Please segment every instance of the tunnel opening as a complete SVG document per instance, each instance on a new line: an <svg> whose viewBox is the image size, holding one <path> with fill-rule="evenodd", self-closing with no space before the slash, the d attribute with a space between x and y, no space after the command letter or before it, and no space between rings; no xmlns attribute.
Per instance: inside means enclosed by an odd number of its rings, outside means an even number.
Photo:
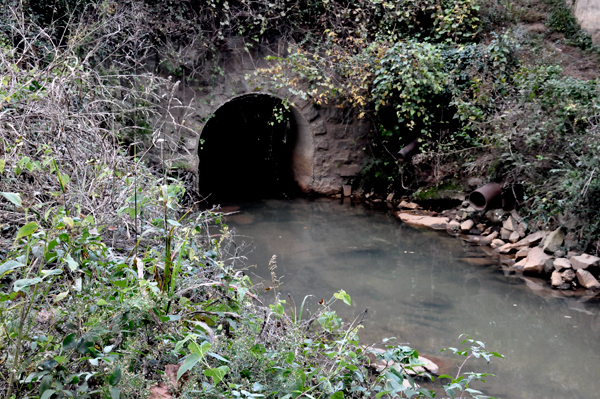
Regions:
<svg viewBox="0 0 600 399"><path fill-rule="evenodd" d="M240 97L228 102L219 108L209 120L202 131L199 149L199 193L211 202L271 198L284 198L297 195L300 191L295 178L294 157L298 136L298 128L297 117L290 106L280 99L264 94L255 94Z"/></svg>

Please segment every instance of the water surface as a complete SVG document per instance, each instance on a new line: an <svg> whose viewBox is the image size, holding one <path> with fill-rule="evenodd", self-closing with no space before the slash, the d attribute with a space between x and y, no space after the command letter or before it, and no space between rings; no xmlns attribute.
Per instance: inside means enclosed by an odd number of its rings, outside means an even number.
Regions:
<svg viewBox="0 0 600 399"><path fill-rule="evenodd" d="M305 295L312 295L312 307L322 298L326 300L342 288L352 296L352 307L338 306L335 310L348 322L369 307L365 328L358 334L363 343L379 342L383 337L397 337L400 342L406 342L423 354L441 358L442 372L455 375L457 363L439 350L443 347L459 346L458 335L466 333L486 343L487 348L502 353L507 359L495 359L491 364L473 363L465 371L491 372L498 376L478 386L488 395L505 398L597 398L600 394L600 351L598 303L581 293L565 299L550 290L544 281L505 274L497 262L484 256L480 250L444 233L417 229L402 223L389 213L327 199L270 200L239 204L240 213L228 217L228 223L240 236L237 241L249 244L248 263L258 267L248 270L254 283L270 279L268 263L272 255L277 255L277 273L283 283L280 290L284 298L289 293L299 306Z"/></svg>

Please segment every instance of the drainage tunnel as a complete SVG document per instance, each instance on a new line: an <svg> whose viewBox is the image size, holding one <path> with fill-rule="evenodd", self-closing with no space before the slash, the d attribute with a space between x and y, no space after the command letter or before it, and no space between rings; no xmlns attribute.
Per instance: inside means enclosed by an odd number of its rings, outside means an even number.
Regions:
<svg viewBox="0 0 600 399"><path fill-rule="evenodd" d="M270 198L279 198L294 195L298 190L298 180L306 177L302 167L304 154L298 150L298 133L305 124L302 117L279 99L265 94L255 94L239 97L222 105L209 120L202 131L199 149L199 190L201 195L208 198L209 202L245 199Z"/></svg>

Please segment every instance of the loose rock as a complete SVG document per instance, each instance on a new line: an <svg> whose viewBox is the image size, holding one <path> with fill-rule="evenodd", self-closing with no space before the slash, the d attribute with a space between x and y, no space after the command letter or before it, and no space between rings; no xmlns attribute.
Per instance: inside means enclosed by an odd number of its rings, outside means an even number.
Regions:
<svg viewBox="0 0 600 399"><path fill-rule="evenodd" d="M513 209L510 214L519 224L523 222L523 220L521 216L520 216L516 210L517 209Z"/></svg>
<svg viewBox="0 0 600 399"><path fill-rule="evenodd" d="M564 282L569 283L570 283L576 278L576 274L572 269L568 269L560 274Z"/></svg>
<svg viewBox="0 0 600 399"><path fill-rule="evenodd" d="M419 215L416 215L405 213L398 212L397 215L402 221L406 223L414 226L431 228L437 230L445 230L448 223L449 219L445 217L435 217Z"/></svg>
<svg viewBox="0 0 600 399"><path fill-rule="evenodd" d="M579 269L576 273L578 281L583 287L590 289L600 289L600 284L594 277L591 273L583 269Z"/></svg>
<svg viewBox="0 0 600 399"><path fill-rule="evenodd" d="M399 209L410 209L414 210L419 208L419 205L415 203L411 202L407 202L403 200L402 200L398 206Z"/></svg>
<svg viewBox="0 0 600 399"><path fill-rule="evenodd" d="M564 258L558 258L554 260L554 267L556 270L571 269L571 264L568 259Z"/></svg>
<svg viewBox="0 0 600 399"><path fill-rule="evenodd" d="M513 249L521 249L521 248L530 246L536 244L542 240L547 234L547 233L543 231L539 231L537 232L532 234L514 244L512 244Z"/></svg>
<svg viewBox="0 0 600 399"><path fill-rule="evenodd" d="M503 227L502 227L500 231L500 233L502 240L509 240L510 237L513 232Z"/></svg>
<svg viewBox="0 0 600 399"><path fill-rule="evenodd" d="M446 227L446 231L450 234L454 235L455 234L460 230L460 224L458 221L454 220L450 220Z"/></svg>
<svg viewBox="0 0 600 399"><path fill-rule="evenodd" d="M503 240L499 239L493 239L490 245L492 248L496 248L501 246L505 244L505 242Z"/></svg>
<svg viewBox="0 0 600 399"><path fill-rule="evenodd" d="M513 232L512 232L508 239L510 242L515 243L521 238L521 237L517 231Z"/></svg>
<svg viewBox="0 0 600 399"><path fill-rule="evenodd" d="M491 210L485 213L485 217L490 221L495 224L499 224L502 223L502 218L507 212L502 209L494 209L496 210Z"/></svg>
<svg viewBox="0 0 600 399"><path fill-rule="evenodd" d="M503 223L503 228L504 228L511 231L516 231L518 226L518 224L514 217L511 214Z"/></svg>
<svg viewBox="0 0 600 399"><path fill-rule="evenodd" d="M531 249L529 247L525 247L523 248L522 248L518 251L517 252L515 256L517 257L515 258L520 258L527 257Z"/></svg>
<svg viewBox="0 0 600 399"><path fill-rule="evenodd" d="M521 238L525 237L526 236L527 226L526 224L522 222L521 224L520 222L517 228L517 232Z"/></svg>
<svg viewBox="0 0 600 399"><path fill-rule="evenodd" d="M473 220L469 219L461 223L460 227L462 232L467 232L471 230L473 228L474 224Z"/></svg>
<svg viewBox="0 0 600 399"><path fill-rule="evenodd" d="M486 246L491 245L492 241L498 236L498 232L493 232L493 233L485 237L483 237L480 239L478 244L481 246Z"/></svg>
<svg viewBox="0 0 600 399"><path fill-rule="evenodd" d="M543 271L544 269L545 262L552 258L545 253L541 247L536 247L531 249L526 259L527 259L523 269L525 271L531 272L535 272L539 273Z"/></svg>
<svg viewBox="0 0 600 399"><path fill-rule="evenodd" d="M564 281L563 281L561 273L558 270L554 270L556 271L552 272L551 279L551 285L556 288L563 284Z"/></svg>
<svg viewBox="0 0 600 399"><path fill-rule="evenodd" d="M578 256L574 256L570 258L570 262L574 270L586 269L593 266L598 266L600 263L600 258L587 254L583 254Z"/></svg>
<svg viewBox="0 0 600 399"><path fill-rule="evenodd" d="M564 237L565 235L561 228L558 228L550 233L544 240L543 244L543 248L546 253L553 253L558 250L563 243Z"/></svg>
<svg viewBox="0 0 600 399"><path fill-rule="evenodd" d="M514 248L514 244L510 243L508 243L500 247L495 249L495 251L500 253L505 254L511 252Z"/></svg>

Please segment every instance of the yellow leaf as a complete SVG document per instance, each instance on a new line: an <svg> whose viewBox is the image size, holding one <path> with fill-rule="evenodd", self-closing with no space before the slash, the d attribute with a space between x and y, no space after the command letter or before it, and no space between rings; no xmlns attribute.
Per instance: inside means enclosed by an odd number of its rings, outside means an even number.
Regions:
<svg viewBox="0 0 600 399"><path fill-rule="evenodd" d="M63 221L69 228L73 228L74 226L74 222L72 218L70 217L65 217L67 216L63 217Z"/></svg>

